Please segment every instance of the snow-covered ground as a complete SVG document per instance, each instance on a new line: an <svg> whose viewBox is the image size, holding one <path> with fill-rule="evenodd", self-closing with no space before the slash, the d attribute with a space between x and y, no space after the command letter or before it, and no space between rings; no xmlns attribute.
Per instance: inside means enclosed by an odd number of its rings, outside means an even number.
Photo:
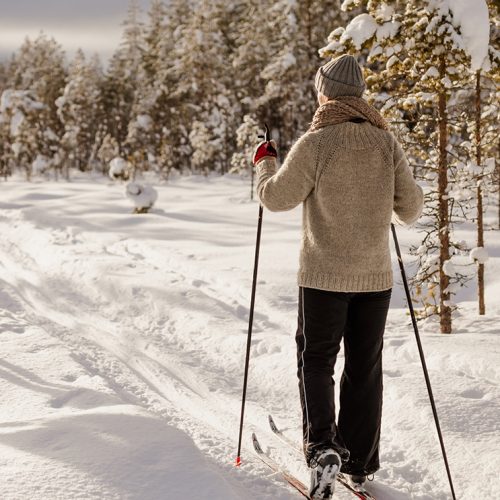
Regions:
<svg viewBox="0 0 500 500"><path fill-rule="evenodd" d="M33 183L13 181L0 184L0 488L2 500L105 499L290 499L298 497L253 456L249 435L256 430L264 447L306 482L308 473L300 457L284 449L268 430L267 412L295 439L300 440L300 411L296 378L294 337L297 294L295 280L300 232L300 209L278 215L265 211L242 467L234 468L258 204L248 200L248 182L232 177L180 178L158 188L157 207L148 215L133 215L122 185L104 179ZM461 312L455 316L455 335L440 335L435 320L421 325L423 342L458 498L472 500L496 497L500 464L500 234L493 230L485 235L491 257L486 266L487 316L477 316L473 286L462 293ZM384 354L384 412L381 449L382 467L371 486L379 499L450 499L447 483L417 350L398 279L388 322ZM404 249L416 232L399 230ZM474 233L464 229L459 236L474 246ZM352 498L339 488L337 498Z"/></svg>

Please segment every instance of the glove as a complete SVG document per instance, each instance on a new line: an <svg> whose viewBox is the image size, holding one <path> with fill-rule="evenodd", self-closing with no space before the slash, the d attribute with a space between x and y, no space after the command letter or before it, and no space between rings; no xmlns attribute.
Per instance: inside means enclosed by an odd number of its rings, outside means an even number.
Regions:
<svg viewBox="0 0 500 500"><path fill-rule="evenodd" d="M261 160L266 157L272 157L277 158L276 143L273 141L262 141L257 147L254 153L253 160L253 164L256 165Z"/></svg>

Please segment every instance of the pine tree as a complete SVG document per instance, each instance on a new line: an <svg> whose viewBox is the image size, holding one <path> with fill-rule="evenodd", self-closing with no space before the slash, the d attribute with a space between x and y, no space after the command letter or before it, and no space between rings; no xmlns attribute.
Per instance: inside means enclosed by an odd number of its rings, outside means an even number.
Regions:
<svg viewBox="0 0 500 500"><path fill-rule="evenodd" d="M269 58L268 64L263 67L261 76L265 82L265 90L258 100L259 104L273 109L275 113L271 120L279 135L278 140L281 148L286 152L297 138L307 130L318 103L313 83L316 71L322 63L317 48L324 40L332 25L340 22L342 15L337 1L321 2L310 0L303 2L283 0L278 2L272 2L268 10L269 14L273 53Z"/></svg>
<svg viewBox="0 0 500 500"><path fill-rule="evenodd" d="M494 116L498 117L498 100L496 95L494 77L499 71L500 54L490 46L488 53L483 61L474 61L472 66L474 87L474 115L473 124L469 124L469 130L473 138L474 155L475 163L479 172L475 178L476 200L477 204L476 213L477 237L475 255L471 257L477 262L478 288L478 307L480 315L484 315L486 311L484 290L485 278L485 261L488 255L484 249L484 196L488 194L488 184L492 184L494 161L485 162L487 153L495 142L495 137L498 127ZM495 9L498 15L498 7L489 6L491 9ZM496 28L493 24L491 32ZM490 118L494 119L493 124Z"/></svg>
<svg viewBox="0 0 500 500"><path fill-rule="evenodd" d="M64 53L62 47L53 39L41 33L33 42L27 38L16 55L15 54L11 62L11 77L8 83L10 88L21 90L30 90L35 97L47 107L47 126L51 127L54 132L58 133L62 127L58 117L55 102L65 84L66 73L64 61Z"/></svg>
<svg viewBox="0 0 500 500"><path fill-rule="evenodd" d="M101 111L99 107L100 88L102 77L102 73L98 61L87 62L84 53L79 49L70 66L66 85L62 94L56 101L59 117L64 126L64 133L61 143L64 152L62 156L65 160L66 167L69 168L70 164L82 171L88 170L93 151L98 127L101 116Z"/></svg>
<svg viewBox="0 0 500 500"><path fill-rule="evenodd" d="M449 137L456 125L455 118L449 114L449 102L451 95L462 87L468 74L469 61L461 36L446 3L427 0L384 1L372 0L366 6L367 12L358 15L344 28L335 29L329 37L329 44L321 52L326 56L346 50L366 58L373 71L367 70L367 86L375 94L372 98L392 120L395 130L406 145L407 152L414 165L414 172L430 184L426 194L426 205L421 225L425 235L423 245L413 249L419 260L419 271L414 281L417 286L417 295L424 296L425 314L439 312L442 333L451 333L452 293L468 278L461 272L456 270L451 260L453 255L463 253L465 249L462 243L453 240L450 233L460 211L459 200L450 198L458 163ZM342 7L358 7L363 3L358 0L347 0ZM432 305L436 285L439 289L438 304ZM422 285L427 285L427 294L422 294Z"/></svg>
<svg viewBox="0 0 500 500"><path fill-rule="evenodd" d="M100 146L97 152L97 157L101 163L102 167L102 172L105 173L109 170L109 164L113 159L119 155L119 147L116 139L109 134L106 134L100 143Z"/></svg>
<svg viewBox="0 0 500 500"><path fill-rule="evenodd" d="M223 173L228 170L230 159L230 152L226 145L232 138L230 123L232 102L230 98L229 85L232 80L231 72L227 72L227 62L230 58L229 47L225 42L224 23L227 18L226 2L218 1L200 0L197 8L184 30L184 35L179 45L178 71L184 76L179 79L177 90L186 130L189 137L196 139L189 143L194 156L201 156L205 158L204 165L212 164L212 169ZM206 140L205 133L210 137L210 146L208 151L196 151ZM205 131L198 125L194 126L195 122L203 122ZM197 140L201 133L203 140Z"/></svg>
<svg viewBox="0 0 500 500"><path fill-rule="evenodd" d="M47 109L44 104L36 100L31 91L8 89L1 94L0 111L0 132L4 138L2 149L2 158L3 170L10 170L10 165L16 163L24 169L27 180L31 179L33 164L38 157L45 158L40 148L42 130L38 125L40 115Z"/></svg>
<svg viewBox="0 0 500 500"><path fill-rule="evenodd" d="M106 130L116 139L123 154L130 154L126 147L126 142L129 124L135 99L142 48L142 38L143 26L140 20L140 11L137 0L132 0L129 6L127 17L123 24L124 30L121 46L112 56L102 87L102 103L106 119Z"/></svg>
<svg viewBox="0 0 500 500"><path fill-rule="evenodd" d="M1 62L0 63L0 96L6 88L7 86L7 78L8 80L7 73L7 69L5 64Z"/></svg>
<svg viewBox="0 0 500 500"><path fill-rule="evenodd" d="M143 169L152 167L161 173L163 169L161 162L162 145L164 140L167 109L168 90L163 79L162 71L164 59L168 59L171 39L166 32L166 9L162 1L154 0L151 5L148 15L149 20L144 29L141 57L138 72L138 76L134 102L128 127L127 144L132 153L136 158L136 163L141 165Z"/></svg>
<svg viewBox="0 0 500 500"><path fill-rule="evenodd" d="M25 92L25 98L18 99L18 112L25 116L16 129L16 137L11 137L11 144L14 149L16 160L25 169L27 177L31 177L31 166L35 159L39 156L49 162L55 159L59 146L59 139L62 133L62 125L57 114L56 98L60 95L64 86L66 73L64 62L64 53L60 45L53 39L47 38L44 34L40 34L33 42L27 38L18 52L13 57L9 64L7 84L8 88Z"/></svg>
<svg viewBox="0 0 500 500"><path fill-rule="evenodd" d="M185 77L180 60L181 52L179 48L184 42L186 24L190 18L192 10L190 3L180 0L171 0L167 9L161 1L154 1L151 6L144 35L144 47L139 71L141 83L138 87L133 113L136 117L140 115L149 115L151 125L145 146L150 165L163 177L167 177L174 166L180 170L189 166L191 150L188 139L190 119L186 114L187 106L179 86Z"/></svg>

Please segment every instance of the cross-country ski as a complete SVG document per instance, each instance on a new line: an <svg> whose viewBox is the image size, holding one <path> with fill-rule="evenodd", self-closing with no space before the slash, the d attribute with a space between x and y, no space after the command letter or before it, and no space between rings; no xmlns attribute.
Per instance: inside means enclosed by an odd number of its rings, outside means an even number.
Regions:
<svg viewBox="0 0 500 500"><path fill-rule="evenodd" d="M351 491L360 498L369 499L375 499L375 497L368 492L365 487L354 484L349 478L340 472L338 473L336 478L338 482ZM279 429L271 415L269 415L268 420L271 430L285 445L298 454L302 454L303 452L300 447L281 430Z"/></svg>

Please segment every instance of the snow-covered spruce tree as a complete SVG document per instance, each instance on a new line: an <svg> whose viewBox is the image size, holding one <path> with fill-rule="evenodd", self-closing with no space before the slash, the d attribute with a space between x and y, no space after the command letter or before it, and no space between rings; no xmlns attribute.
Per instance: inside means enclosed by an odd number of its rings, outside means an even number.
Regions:
<svg viewBox="0 0 500 500"><path fill-rule="evenodd" d="M159 1L153 2L150 9L148 22L145 30L143 55L140 69L145 85L138 98L138 112L149 115L152 120L152 130L149 134L151 138L149 148L152 153L152 167L166 178L173 167L182 170L188 168L190 164L191 148L189 144L190 111L182 84L185 78L181 59L186 33L186 27L194 10L192 3L184 0L170 0L167 8Z"/></svg>
<svg viewBox="0 0 500 500"><path fill-rule="evenodd" d="M234 24L235 28L233 32L232 41L234 48L232 52L232 68L227 69L233 73L232 91L237 100L240 114L237 127L243 122L246 115L254 115L259 123L268 122L273 128L272 113L277 111L264 108L258 109L257 102L265 90L265 81L261 74L267 62L271 61L277 51L271 23L268 15L260 16L257 23L254 15L258 12L267 12L269 5L269 0L258 0L252 1L248 0L236 3L234 15Z"/></svg>
<svg viewBox="0 0 500 500"><path fill-rule="evenodd" d="M462 34L468 44L471 55L471 65L474 100L474 120L468 120L468 131L473 140L473 156L478 173L475 177L477 241L476 246L471 253L471 258L478 266L478 296L479 314L483 315L486 311L484 291L484 283L485 263L488 257L484 244L484 207L493 191L493 178L495 163L494 158L495 150L497 146L499 101L498 80L499 73L500 53L490 42L495 40L494 35L499 22L498 16L499 10L498 3L495 7L492 3L479 2L473 8L473 12L462 23ZM490 25L488 8L490 9L492 21ZM478 26L482 27L478 33Z"/></svg>
<svg viewBox="0 0 500 500"><path fill-rule="evenodd" d="M449 115L459 117L455 123L450 121L450 140L454 150L449 152L458 158L454 187L450 193L451 199L461 201L461 207L467 219L473 221L477 228L477 239L469 255L472 265L477 264L478 300L479 314L485 314L484 280L485 264L487 252L484 246L484 208L491 190L494 159L488 157L495 134L496 122L492 124L492 116L498 116L498 107L495 111L495 93L491 70L494 65L494 52L489 45L489 31L488 6L483 0L472 5L460 2L455 3L452 10L453 16L459 23L460 33L467 51L471 58L469 75L464 75L465 84L456 92L452 93L449 103Z"/></svg>
<svg viewBox="0 0 500 500"><path fill-rule="evenodd" d="M8 79L7 75L7 71L6 64L0 62L0 96L6 88L7 86L7 79Z"/></svg>
<svg viewBox="0 0 500 500"><path fill-rule="evenodd" d="M367 85L374 94L385 100L382 110L392 121L393 129L405 143L407 153L414 165L414 172L428 183L424 216L420 225L424 235L423 244L413 250L419 260L419 270L414 280L418 296L423 297L424 315L439 313L441 333L452 333L452 295L467 277L456 270L451 260L452 256L465 250L460 242L455 242L451 236L452 226L460 215L459 200L450 197L457 164L450 141L450 123L455 118L449 116L448 104L451 94L463 86L469 72L470 58L460 31L458 19L454 18L447 0L417 0L393 1L371 0L366 6L367 12L356 16L346 27L335 30L329 37L330 44L322 50L323 55L332 55L342 51L364 54L376 72L367 71ZM349 0L343 3L344 8L361 6L361 1ZM437 287L439 291L436 304L431 304ZM426 294L421 291L425 286Z"/></svg>
<svg viewBox="0 0 500 500"><path fill-rule="evenodd" d="M4 168L8 168L12 165L20 166L25 171L26 179L30 181L32 173L32 165L38 157L39 161L48 159L41 153L40 142L43 138L42 132L38 126L38 118L47 107L35 99L32 92L24 90L5 89L0 98L0 112L1 132L4 137L3 156Z"/></svg>
<svg viewBox="0 0 500 500"><path fill-rule="evenodd" d="M131 120L128 126L127 145L136 161L134 162L140 170L148 169L152 167L161 172L162 168L158 163L161 159L162 144L165 131L166 116L168 109L166 96L168 90L160 75L164 62L164 58L168 60L172 39L167 33L166 26L166 8L161 0L153 0L148 15L148 21L144 27L141 56L138 71L138 76L134 102L131 113Z"/></svg>
<svg viewBox="0 0 500 500"><path fill-rule="evenodd" d="M13 56L8 69L7 88L28 92L30 101L38 103L42 106L30 107L31 112L26 114L22 124L18 128L17 145L24 144L23 148L15 147L20 154L16 154L18 163L30 177L31 164L38 155L53 161L59 146L59 139L62 133L62 125L57 114L57 108L54 102L61 93L64 86L66 73L64 63L64 53L60 45L53 39L47 38L44 34L40 34L35 40L26 39L18 52Z"/></svg>
<svg viewBox="0 0 500 500"><path fill-rule="evenodd" d="M116 139L109 134L105 135L100 144L100 146L97 152L97 157L101 164L103 169L103 173L107 172L109 167L109 163L115 158L119 155L119 147Z"/></svg>
<svg viewBox="0 0 500 500"><path fill-rule="evenodd" d="M3 107L0 100L0 176L6 180L12 174L11 169L13 153L10 141L10 121L2 109ZM3 89L0 93L1 97L3 94Z"/></svg>
<svg viewBox="0 0 500 500"><path fill-rule="evenodd" d="M128 154L131 152L126 150L125 144L128 133L128 126L131 118L132 108L135 98L142 47L142 36L143 26L140 20L140 11L137 0L132 0L129 7L127 16L123 24L124 30L121 45L111 58L102 86L101 96L103 109L106 122L106 129L118 142L121 152Z"/></svg>
<svg viewBox="0 0 500 500"><path fill-rule="evenodd" d="M195 121L192 125L189 138L193 151L191 162L194 169L207 175L210 169L210 165L212 164L216 149L216 146L209 130L205 123L200 121Z"/></svg>
<svg viewBox="0 0 500 500"><path fill-rule="evenodd" d="M230 48L227 42L227 22L231 6L220 0L214 1L200 0L184 31L184 36L177 48L178 52L178 70L184 75L178 82L177 86L183 117L190 139L194 138L195 142L189 141L194 157L205 157L202 163L193 162L195 168L203 164L203 169L209 169L223 173L228 171L232 151L227 145L233 141L233 114L230 88L233 77L232 72L227 70L230 57ZM197 151L197 147L203 147L207 138L199 139L200 135L208 134L210 147L207 151ZM204 131L199 123L203 124Z"/></svg>
<svg viewBox="0 0 500 500"><path fill-rule="evenodd" d="M260 107L273 109L274 113L270 120L281 149L287 151L298 136L308 128L317 105L316 92L313 85L314 77L319 65L323 63L316 49L320 45L331 30L331 26L341 21L342 13L338 2L320 2L312 0L305 2L282 0L270 4L267 10L275 52L262 69L261 76L265 83L265 90L257 102Z"/></svg>
<svg viewBox="0 0 500 500"><path fill-rule="evenodd" d="M0 176L6 180L11 173L10 167L12 152L10 147L9 134L9 124L6 118L2 116L3 114L0 109ZM7 84L7 70L5 65L0 61L0 96L2 96Z"/></svg>
<svg viewBox="0 0 500 500"><path fill-rule="evenodd" d="M256 140L261 130L255 118L251 115L246 114L242 123L238 128L236 132L236 150L233 155L231 161L231 173L239 173L250 172L251 178L251 191L250 197L253 201L254 189L254 170L252 163L252 155L255 148Z"/></svg>
<svg viewBox="0 0 500 500"><path fill-rule="evenodd" d="M102 114L100 107L100 88L102 77L101 69L97 60L87 61L83 52L79 50L76 54L74 59L70 65L66 85L61 96L56 101L59 117L64 126L64 134L61 141L61 157L65 159L66 170L71 166L83 171L88 170L96 138L97 131Z"/></svg>
<svg viewBox="0 0 500 500"><path fill-rule="evenodd" d="M487 70L478 68L471 79L474 87L472 102L464 113L464 121L467 125L468 137L473 140L464 141L462 145L467 162L465 169L465 178L471 193L471 206L466 208L474 209L469 218L476 223L477 231L476 247L470 253L471 259L477 266L478 298L478 309L480 315L484 315L486 311L484 290L485 272L485 263L488 258L487 250L485 249L484 236L485 227L484 212L489 195L493 193L493 177L495 166L494 157L490 157L487 153L492 153L492 146L495 145L498 134L498 130L496 121L498 116L498 94L494 90L491 80L488 76ZM470 109L474 109L474 115L470 117Z"/></svg>
<svg viewBox="0 0 500 500"><path fill-rule="evenodd" d="M496 0L488 0L488 6L490 13L491 24L489 57L491 62L491 67L488 73L494 88L490 94L491 98L491 103L483 115L489 125L486 131L487 138L485 138L486 149L488 150L488 158L495 158L495 171L493 177L493 191L497 193L497 205L498 229L500 229L500 136L499 132L498 121L500 102L500 3Z"/></svg>
<svg viewBox="0 0 500 500"><path fill-rule="evenodd" d="M260 127L266 122L270 125L273 138L278 142L280 155L284 156L291 145L308 127L317 104L313 82L318 66L323 63L316 49L324 40L331 30L332 25L337 23L342 16L347 21L347 15L341 12L339 3L334 0L321 1L311 0L305 2L282 0L275 2L268 0L239 2L234 15L236 29L234 31L233 71L234 75L233 86L241 111L238 127L247 115L257 120ZM266 12L266 16L260 18L255 22L254 12Z"/></svg>

